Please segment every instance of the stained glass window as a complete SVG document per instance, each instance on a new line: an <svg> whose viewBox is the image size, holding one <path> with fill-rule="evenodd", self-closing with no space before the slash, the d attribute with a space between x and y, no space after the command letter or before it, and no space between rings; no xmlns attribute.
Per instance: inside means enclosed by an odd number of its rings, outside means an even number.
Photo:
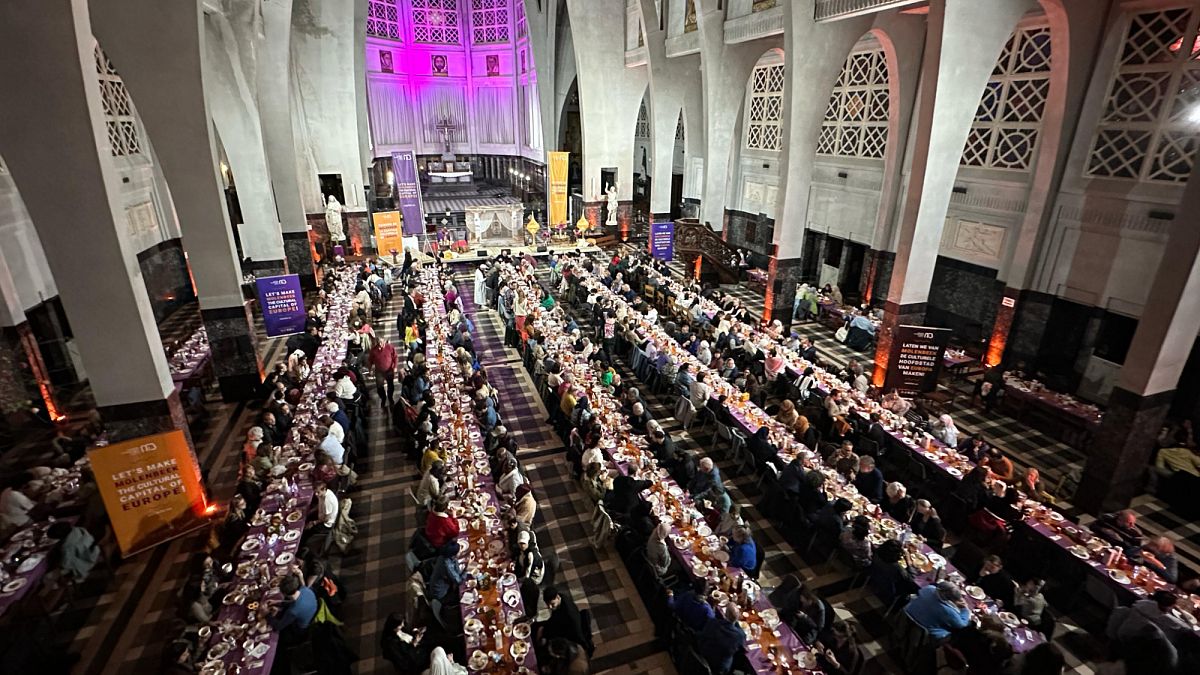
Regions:
<svg viewBox="0 0 1200 675"><path fill-rule="evenodd" d="M817 154L882 159L886 153L890 105L888 85L888 72L885 54L882 47L852 52L845 62L830 98L818 143Z"/></svg>
<svg viewBox="0 0 1200 675"><path fill-rule="evenodd" d="M785 66L781 64L756 66L751 75L751 89L747 109L745 143L746 149L777 151L782 147L782 126L783 96L785 84Z"/></svg>

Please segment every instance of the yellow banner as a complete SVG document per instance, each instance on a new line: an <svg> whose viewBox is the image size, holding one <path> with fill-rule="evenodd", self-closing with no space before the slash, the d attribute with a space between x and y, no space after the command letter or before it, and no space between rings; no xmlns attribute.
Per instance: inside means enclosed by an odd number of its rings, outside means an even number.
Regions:
<svg viewBox="0 0 1200 675"><path fill-rule="evenodd" d="M552 227L567 223L568 218L567 195L568 167L569 152L549 151L548 155L549 165L549 220L548 225Z"/></svg>
<svg viewBox="0 0 1200 675"><path fill-rule="evenodd" d="M400 212L396 211L373 212L372 216L376 240L376 250L380 256L389 256L393 250L399 253L403 253L403 237L401 217Z"/></svg>
<svg viewBox="0 0 1200 675"><path fill-rule="evenodd" d="M207 506L196 460L182 431L177 430L94 448L88 454L92 470L123 555L128 556L206 525Z"/></svg>

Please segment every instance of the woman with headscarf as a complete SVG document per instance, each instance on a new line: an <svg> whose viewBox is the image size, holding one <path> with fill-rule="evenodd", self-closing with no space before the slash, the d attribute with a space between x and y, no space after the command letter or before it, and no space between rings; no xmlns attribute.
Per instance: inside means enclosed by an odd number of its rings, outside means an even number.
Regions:
<svg viewBox="0 0 1200 675"><path fill-rule="evenodd" d="M515 499L512 511L513 516L517 521L526 525L531 526L537 510L537 504L532 494L531 489L528 483L523 483L518 485L514 493Z"/></svg>
<svg viewBox="0 0 1200 675"><path fill-rule="evenodd" d="M713 356L708 340L700 340L696 353L696 357L703 366L707 367L711 364Z"/></svg>
<svg viewBox="0 0 1200 675"><path fill-rule="evenodd" d="M760 464L776 459L778 450L769 440L769 429L764 425L759 428L747 441L747 447L750 452Z"/></svg>
<svg viewBox="0 0 1200 675"><path fill-rule="evenodd" d="M442 646L435 647L430 655L430 665L423 675L467 675L468 671L465 667L453 661L452 657L448 655Z"/></svg>
<svg viewBox="0 0 1200 675"><path fill-rule="evenodd" d="M664 522L660 522L652 532L646 546L646 553L647 559L656 576L661 577L665 575L671 566L671 559L668 545L666 540L670 533L670 526Z"/></svg>
<svg viewBox="0 0 1200 675"><path fill-rule="evenodd" d="M932 426L933 435L948 446L952 448L956 448L959 440L959 432L953 420L949 414L942 414Z"/></svg>
<svg viewBox="0 0 1200 675"><path fill-rule="evenodd" d="M307 360L307 356L303 350L297 349L291 353L288 358L288 374L294 383L300 383L306 380L311 370Z"/></svg>
<svg viewBox="0 0 1200 675"><path fill-rule="evenodd" d="M515 459L506 457L504 463L501 467L500 476L496 484L496 490L502 494L515 494L517 487L527 482L527 480L520 470L519 465Z"/></svg>
<svg viewBox="0 0 1200 675"><path fill-rule="evenodd" d="M764 362L764 371L767 382L772 385L776 383L786 364L778 349L772 349Z"/></svg>
<svg viewBox="0 0 1200 675"><path fill-rule="evenodd" d="M798 415L797 421L794 428L802 443L810 449L815 451L817 443L817 434L816 430L805 415Z"/></svg>
<svg viewBox="0 0 1200 675"><path fill-rule="evenodd" d="M795 405L791 400L785 399L780 405L779 411L776 415L775 419L782 424L790 428L794 427L798 422L800 415L795 409Z"/></svg>

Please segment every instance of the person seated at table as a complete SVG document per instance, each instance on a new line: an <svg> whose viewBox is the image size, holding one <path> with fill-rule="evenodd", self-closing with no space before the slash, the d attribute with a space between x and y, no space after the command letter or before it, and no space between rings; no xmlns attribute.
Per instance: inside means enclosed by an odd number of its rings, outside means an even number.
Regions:
<svg viewBox="0 0 1200 675"><path fill-rule="evenodd" d="M818 664L827 675L854 675L861 672L867 656L859 641L858 630L853 622L839 620L835 620L828 629L822 632L814 646L818 657Z"/></svg>
<svg viewBox="0 0 1200 675"><path fill-rule="evenodd" d="M608 489L609 477L600 462L590 462L584 470L583 481L584 492L592 499L593 503L598 503L602 501Z"/></svg>
<svg viewBox="0 0 1200 675"><path fill-rule="evenodd" d="M247 512L247 500L240 494L235 494L230 501L226 516L221 526L218 538L219 548L223 551L231 551L236 544L249 529L249 518Z"/></svg>
<svg viewBox="0 0 1200 675"><path fill-rule="evenodd" d="M1021 508L1019 508L1020 496L1017 489L998 482L993 484L993 492L986 505L986 510L1010 526L1022 518Z"/></svg>
<svg viewBox="0 0 1200 675"><path fill-rule="evenodd" d="M639 502L639 494L650 487L654 483L649 480L640 480L631 475L623 474L618 474L613 480L612 486L604 496L604 504L607 510L615 517L630 514L635 504Z"/></svg>
<svg viewBox="0 0 1200 675"><path fill-rule="evenodd" d="M886 606L890 606L897 598L908 597L919 589L913 579L914 568L911 564L901 565L901 561L905 559L905 552L902 544L896 539L888 539L875 549L870 568L868 583L871 589Z"/></svg>
<svg viewBox="0 0 1200 675"><path fill-rule="evenodd" d="M973 394L981 399L985 411L990 412L993 406L999 401L1003 394L1005 383L1004 376L1005 372L1002 366L998 365L986 369L982 377L977 381Z"/></svg>
<svg viewBox="0 0 1200 675"><path fill-rule="evenodd" d="M723 394L714 398L710 397L704 406L718 423L731 428L736 428L741 426L735 417L731 413L727 402L728 397Z"/></svg>
<svg viewBox="0 0 1200 675"><path fill-rule="evenodd" d="M887 449L890 436L888 432L883 425L882 420L882 416L877 412L872 412L869 416L869 422L868 427L865 433L866 438L872 441L876 444L878 453L883 454Z"/></svg>
<svg viewBox="0 0 1200 675"><path fill-rule="evenodd" d="M933 436L949 447L957 447L959 440L959 432L952 418L949 414L942 414L932 425L931 431Z"/></svg>
<svg viewBox="0 0 1200 675"><path fill-rule="evenodd" d="M675 448L675 442L671 437L661 426L657 420L651 420L647 425L647 446L660 465L666 466L674 460Z"/></svg>
<svg viewBox="0 0 1200 675"><path fill-rule="evenodd" d="M1134 511L1127 509L1114 513L1105 514L1098 518L1091 528L1094 533L1109 542L1125 550L1127 555L1132 551L1140 550L1145 541L1142 533L1137 523L1137 516Z"/></svg>
<svg viewBox="0 0 1200 675"><path fill-rule="evenodd" d="M854 478L853 483L861 494L875 503L881 502L883 498L885 481L881 472L876 466L874 458L869 456L863 456L859 458L858 472Z"/></svg>
<svg viewBox="0 0 1200 675"><path fill-rule="evenodd" d="M709 621L715 617L713 606L707 601L708 593L708 579L701 577L693 579L690 586L685 585L677 592L668 589L667 596L667 605L678 617L683 624L695 631L701 631Z"/></svg>
<svg viewBox="0 0 1200 675"><path fill-rule="evenodd" d="M689 493L694 497L698 497L713 489L714 485L722 484L721 474L719 469L710 457L704 457L699 460L697 473L688 486Z"/></svg>
<svg viewBox="0 0 1200 675"><path fill-rule="evenodd" d="M1148 490L1153 491L1160 481L1178 475L1200 477L1200 454L1195 446L1177 440L1159 449L1154 463L1150 468ZM1177 435L1183 436L1190 432L1181 431Z"/></svg>
<svg viewBox="0 0 1200 675"><path fill-rule="evenodd" d="M900 523L909 523L914 514L916 505L913 499L907 495L907 489L902 483L893 481L887 484L885 490L885 498L881 505L885 512Z"/></svg>
<svg viewBox="0 0 1200 675"><path fill-rule="evenodd" d="M817 450L817 431L808 418L804 415L799 415L796 423L794 429L801 442L809 449L815 451Z"/></svg>
<svg viewBox="0 0 1200 675"><path fill-rule="evenodd" d="M819 449L826 465L832 467L840 474L852 479L854 472L858 469L859 457L854 451L853 441L845 439L837 445L827 444Z"/></svg>
<svg viewBox="0 0 1200 675"><path fill-rule="evenodd" d="M741 373L732 357L726 357L723 361L721 366L718 371L719 376L729 382L733 382L739 375Z"/></svg>
<svg viewBox="0 0 1200 675"><path fill-rule="evenodd" d="M795 460L784 464L778 461L774 462L778 465L781 465L778 478L778 484L785 494L795 498L799 496L802 490L804 481L807 473L803 465L803 461Z"/></svg>
<svg viewBox="0 0 1200 675"><path fill-rule="evenodd" d="M959 453L971 461L977 464L981 462L988 454L991 446L986 441L982 435L974 435L976 436L962 438L959 443L956 449Z"/></svg>
<svg viewBox="0 0 1200 675"><path fill-rule="evenodd" d="M982 615L978 624L972 623L952 635L948 643L942 645L939 650L950 666L961 666L963 671L972 675L1007 675L1011 672L1009 667L1014 651L1005 636L1005 625L992 615Z"/></svg>
<svg viewBox="0 0 1200 675"><path fill-rule="evenodd" d="M980 464L987 467L993 477L1006 483L1012 482L1015 470L1012 461L1003 455L999 448L992 446Z"/></svg>
<svg viewBox="0 0 1200 675"><path fill-rule="evenodd" d="M56 567L51 573L61 579L74 583L83 583L98 561L101 551L93 536L84 528L65 521L56 521L47 529L46 536L50 539L58 542L52 554L52 559ZM210 596L216 592L214 575L207 584L202 585L202 593ZM212 557L205 554L204 558L209 564L208 571L211 572Z"/></svg>
<svg viewBox="0 0 1200 675"><path fill-rule="evenodd" d="M747 449L759 464L776 461L778 457L778 450L774 444L769 440L769 430L766 426L762 426L752 435L747 440Z"/></svg>
<svg viewBox="0 0 1200 675"><path fill-rule="evenodd" d="M841 390L835 388L825 400L825 407L831 419L830 440L840 440L853 429L847 419L852 407L845 401Z"/></svg>
<svg viewBox="0 0 1200 675"><path fill-rule="evenodd" d="M535 626L539 643L543 644L555 639L563 639L584 647L590 643L590 636L585 635L580 613L572 599L563 594L555 587L551 586L543 590L542 597L544 604L550 611L550 616L543 622Z"/></svg>
<svg viewBox="0 0 1200 675"><path fill-rule="evenodd" d="M332 459L334 463L340 466L344 464L346 459L346 450L344 444L337 439L336 435L332 432L330 427L318 425L315 430L315 435L319 440L319 450L324 453Z"/></svg>
<svg viewBox="0 0 1200 675"><path fill-rule="evenodd" d="M854 518L849 529L841 532L839 543L843 551L847 555L852 566L859 570L867 568L872 562L872 546L868 538L871 532L870 520L865 515L859 515Z"/></svg>
<svg viewBox="0 0 1200 675"><path fill-rule="evenodd" d="M967 512L973 512L983 507L992 495L992 490L988 487L989 471L986 466L979 465L966 474L953 493L963 502Z"/></svg>
<svg viewBox="0 0 1200 675"><path fill-rule="evenodd" d="M280 634L280 646L299 644L318 610L318 602L312 590L302 584L301 580L294 574L288 573L280 582L279 590L283 597L282 604L275 606L268 620L271 627Z"/></svg>
<svg viewBox="0 0 1200 675"><path fill-rule="evenodd" d="M671 566L672 560L667 540L671 532L670 525L664 522L660 522L655 527L646 543L645 554L651 570L659 578L666 576Z"/></svg>
<svg viewBox="0 0 1200 675"><path fill-rule="evenodd" d="M458 519L448 514L449 502L445 495L441 495L431 502L430 511L427 516L424 527L425 536L434 548L440 548L448 542L455 540L460 533Z"/></svg>
<svg viewBox="0 0 1200 675"><path fill-rule="evenodd" d="M1169 641L1174 642L1180 634L1191 632L1191 627L1173 613L1179 598L1174 592L1167 590L1157 590L1151 596L1137 601L1127 608L1117 608L1114 612L1114 616L1110 617L1106 633L1109 637L1121 643L1134 640L1145 628L1152 626L1158 629Z"/></svg>
<svg viewBox="0 0 1200 675"><path fill-rule="evenodd" d="M627 419L631 429L634 433L643 434L647 432L647 423L652 420L641 402L633 404L631 411Z"/></svg>
<svg viewBox="0 0 1200 675"><path fill-rule="evenodd" d="M697 650L710 667L714 675L725 675L731 671L734 657L746 646L746 634L739 625L741 618L741 610L734 602L728 602L724 607L721 614L708 621L697 636Z"/></svg>
<svg viewBox="0 0 1200 675"><path fill-rule="evenodd" d="M742 525L733 528L728 543L729 558L728 564L746 571L754 570L757 563L757 546L747 526Z"/></svg>
<svg viewBox="0 0 1200 675"><path fill-rule="evenodd" d="M1178 564L1173 541L1165 536L1160 536L1151 539L1143 546L1141 556L1141 563L1165 581L1173 584L1178 582Z"/></svg>
<svg viewBox="0 0 1200 675"><path fill-rule="evenodd" d="M893 413L902 417L912 408L912 403L901 396L897 390L893 390L886 394L881 401L881 407Z"/></svg>
<svg viewBox="0 0 1200 675"><path fill-rule="evenodd" d="M925 629L933 639L940 642L949 637L952 632L965 628L970 622L971 615L961 591L953 582L945 580L921 589L917 594L906 606L904 611L914 621Z"/></svg>
<svg viewBox="0 0 1200 675"><path fill-rule="evenodd" d="M380 639L382 657L394 666L397 673L403 675L421 672L430 661L427 647L421 644L426 632L424 628L409 628L406 624L403 614L399 612L393 612L387 617Z"/></svg>
<svg viewBox="0 0 1200 675"><path fill-rule="evenodd" d="M459 587L465 577L465 572L457 557L460 549L457 539L452 539L437 548L437 555L431 566L429 577L426 582L425 591L426 597L430 600L440 600L444 605L455 604Z"/></svg>
<svg viewBox="0 0 1200 675"><path fill-rule="evenodd" d="M499 474L496 483L496 490L498 494L502 496L513 495L519 485L528 482L519 464L513 456L506 456L503 463L500 468Z"/></svg>
<svg viewBox="0 0 1200 675"><path fill-rule="evenodd" d="M1011 609L1014 605L1014 599L1017 588L1017 584L1012 577L1004 568L1004 563L998 555L990 554L985 557L976 583L987 595L1001 603L1003 609Z"/></svg>
<svg viewBox="0 0 1200 675"><path fill-rule="evenodd" d="M788 398L781 402L779 410L775 416L775 420L787 427L791 428L795 427L800 416L796 409L794 402Z"/></svg>
<svg viewBox="0 0 1200 675"><path fill-rule="evenodd" d="M323 554L329 545L339 512L339 501L335 493L324 483L317 483L314 488L314 497L313 508L315 512L305 525L306 530L305 537L306 542L316 553Z"/></svg>
<svg viewBox="0 0 1200 675"><path fill-rule="evenodd" d="M913 532L925 538L928 545L936 552L940 552L945 540L946 531L937 512L927 499L918 499L915 503L914 513L909 524Z"/></svg>
<svg viewBox="0 0 1200 675"><path fill-rule="evenodd" d="M31 514L35 513L37 504L24 493L23 489L28 483L28 476L22 472L10 479L0 496L0 530L20 528L30 523L32 519Z"/></svg>
<svg viewBox="0 0 1200 675"><path fill-rule="evenodd" d="M517 486L512 496L511 509L511 515L518 521L527 525L531 525L538 509L538 504L532 492L530 484L527 481Z"/></svg>
<svg viewBox="0 0 1200 675"><path fill-rule="evenodd" d="M1045 583L1041 578L1031 577L1018 587L1013 596L1012 611L1035 627L1042 625L1043 613L1048 603L1041 592Z"/></svg>
<svg viewBox="0 0 1200 675"><path fill-rule="evenodd" d="M797 494L797 502L806 514L814 514L829 504L829 500L824 488L826 480L825 475L818 470L813 470L805 473Z"/></svg>

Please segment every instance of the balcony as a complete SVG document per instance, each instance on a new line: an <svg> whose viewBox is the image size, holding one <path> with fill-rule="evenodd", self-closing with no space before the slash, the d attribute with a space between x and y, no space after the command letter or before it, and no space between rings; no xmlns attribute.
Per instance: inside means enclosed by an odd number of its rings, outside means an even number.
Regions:
<svg viewBox="0 0 1200 675"><path fill-rule="evenodd" d="M699 44L699 31L693 31L670 37L666 39L666 56L670 58L675 57L699 53L700 49Z"/></svg>
<svg viewBox="0 0 1200 675"><path fill-rule="evenodd" d="M784 18L782 6L776 6L764 10L725 20L724 28L724 41L728 44L734 44L784 33Z"/></svg>
<svg viewBox="0 0 1200 675"><path fill-rule="evenodd" d="M815 7L815 22L827 22L919 4L924 4L928 0L816 0Z"/></svg>

